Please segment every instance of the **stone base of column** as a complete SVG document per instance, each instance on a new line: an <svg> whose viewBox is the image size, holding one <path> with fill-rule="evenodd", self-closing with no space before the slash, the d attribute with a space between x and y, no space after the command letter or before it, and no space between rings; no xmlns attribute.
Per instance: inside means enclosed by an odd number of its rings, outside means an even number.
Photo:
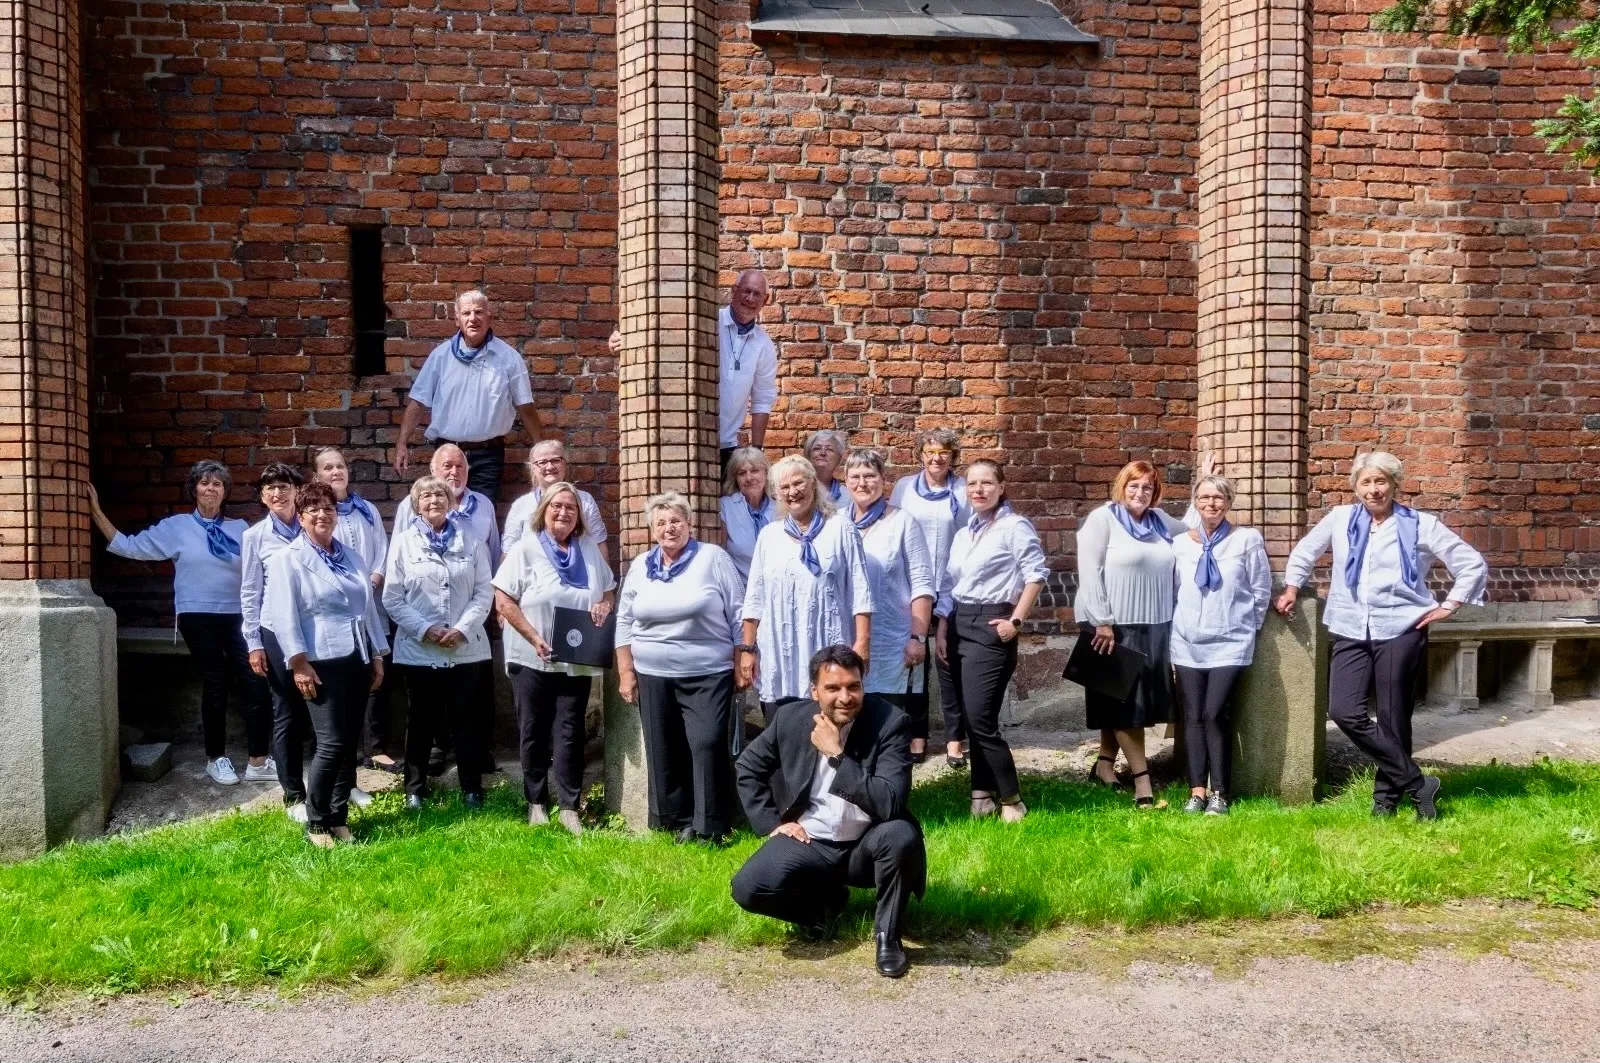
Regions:
<svg viewBox="0 0 1600 1063"><path fill-rule="evenodd" d="M636 833L648 830L648 771L639 706L627 703L620 695L615 669L605 672L604 692L605 801L608 812L621 814L628 828Z"/></svg>
<svg viewBox="0 0 1600 1063"><path fill-rule="evenodd" d="M1327 681L1330 640L1320 623L1321 602L1308 596L1301 598L1289 620L1271 611L1258 638L1252 665L1241 678L1234 696L1235 755L1232 776L1236 794L1275 797L1290 805L1311 802L1323 794Z"/></svg>
<svg viewBox="0 0 1600 1063"><path fill-rule="evenodd" d="M0 716L0 860L16 860L38 855L51 845L101 835L119 786L117 679L117 631L115 615L83 580L0 580Z"/></svg>

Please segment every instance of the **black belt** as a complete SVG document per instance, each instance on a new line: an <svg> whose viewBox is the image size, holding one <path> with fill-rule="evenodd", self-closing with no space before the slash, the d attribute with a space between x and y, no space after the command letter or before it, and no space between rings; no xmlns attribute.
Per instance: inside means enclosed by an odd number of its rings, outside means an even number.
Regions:
<svg viewBox="0 0 1600 1063"><path fill-rule="evenodd" d="M505 444L504 437L476 442L467 442L440 438L434 441L436 445L445 444L455 445L463 451L480 450L505 450Z"/></svg>
<svg viewBox="0 0 1600 1063"><path fill-rule="evenodd" d="M983 616L1009 615L1015 606L1010 603L987 603L973 604L956 602L954 608L954 615Z"/></svg>

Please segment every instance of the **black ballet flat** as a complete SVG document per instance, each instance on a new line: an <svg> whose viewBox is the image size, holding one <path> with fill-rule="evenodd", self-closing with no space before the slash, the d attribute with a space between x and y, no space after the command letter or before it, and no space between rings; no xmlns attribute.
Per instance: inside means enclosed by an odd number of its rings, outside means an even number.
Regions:
<svg viewBox="0 0 1600 1063"><path fill-rule="evenodd" d="M909 754L912 764L921 764L925 762L927 758L926 750L916 752L912 752Z"/></svg>
<svg viewBox="0 0 1600 1063"><path fill-rule="evenodd" d="M966 755L952 756L946 753L946 761L949 768L956 770L966 768L968 763Z"/></svg>

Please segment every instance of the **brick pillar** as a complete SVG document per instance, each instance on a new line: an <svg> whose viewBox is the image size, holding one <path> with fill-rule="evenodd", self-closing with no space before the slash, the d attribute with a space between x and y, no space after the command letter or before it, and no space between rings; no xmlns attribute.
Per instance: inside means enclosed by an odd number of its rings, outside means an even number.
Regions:
<svg viewBox="0 0 1600 1063"><path fill-rule="evenodd" d="M624 566L650 544L642 504L651 494L669 489L684 493L695 507L698 536L717 542L719 497L717 294L718 195L718 22L714 0L620 0L618 7L619 278L620 328L625 340L619 366L619 452L621 559ZM637 713L614 696L607 696L607 802L637 828L645 826L644 762Z"/></svg>
<svg viewBox="0 0 1600 1063"><path fill-rule="evenodd" d="M1237 489L1232 518L1259 528L1278 567L1305 529L1307 506L1309 156L1311 105L1310 0L1202 0L1201 97L1199 182L1198 449L1215 451ZM1236 697L1234 789L1241 793L1274 795L1289 801L1312 800L1323 776L1323 727L1326 714L1326 638L1315 602L1308 599L1288 622L1272 614L1261 634L1253 666L1242 679Z"/></svg>
<svg viewBox="0 0 1600 1063"><path fill-rule="evenodd" d="M115 618L89 587L90 530L83 490L88 476L88 326L79 7L76 0L18 0L0 9L0 676L0 809L0 859L30 855L55 842L102 831L117 784Z"/></svg>

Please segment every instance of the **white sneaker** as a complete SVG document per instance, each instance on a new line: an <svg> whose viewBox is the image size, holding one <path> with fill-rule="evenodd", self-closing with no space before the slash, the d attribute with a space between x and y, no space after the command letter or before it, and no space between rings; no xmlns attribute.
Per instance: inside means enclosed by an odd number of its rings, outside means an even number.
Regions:
<svg viewBox="0 0 1600 1063"><path fill-rule="evenodd" d="M372 804L373 798L371 794L357 787L352 787L349 794L349 803L359 808L366 808Z"/></svg>
<svg viewBox="0 0 1600 1063"><path fill-rule="evenodd" d="M285 807L285 812L288 818L292 821L299 824L304 824L308 822L308 813L306 804L302 801L289 805Z"/></svg>
<svg viewBox="0 0 1600 1063"><path fill-rule="evenodd" d="M244 779L251 782L262 781L277 781L276 766L273 758L269 755L261 765L247 764Z"/></svg>
<svg viewBox="0 0 1600 1063"><path fill-rule="evenodd" d="M237 785L240 780L229 758L225 757L220 757L206 764L206 772L217 783L223 785Z"/></svg>

